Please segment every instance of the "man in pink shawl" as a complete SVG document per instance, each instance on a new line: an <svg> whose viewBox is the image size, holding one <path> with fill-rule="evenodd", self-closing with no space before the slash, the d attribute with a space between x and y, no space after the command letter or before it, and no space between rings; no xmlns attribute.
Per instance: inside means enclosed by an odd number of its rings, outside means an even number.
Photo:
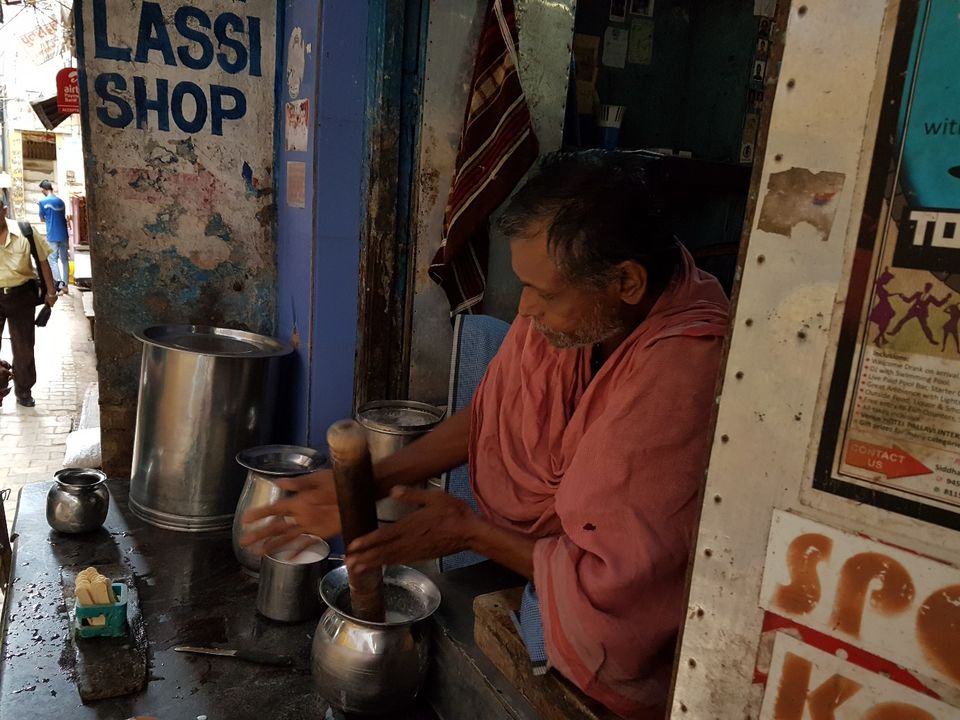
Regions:
<svg viewBox="0 0 960 720"><path fill-rule="evenodd" d="M350 570L438 557L465 550L475 551L529 578L536 590L550 665L623 718L662 718L665 712L676 637L685 609L685 574L695 532L709 440L708 433L728 304L716 279L698 270L658 215L642 182L617 162L595 157L553 159L515 195L500 224L510 240L514 271L523 285L518 316L469 407L445 421L432 433L377 465L374 472L382 492L422 507L416 513L354 542L346 551ZM247 544L266 540L270 549L306 532L330 537L339 530L333 486L329 472L283 481L296 495L245 518L276 517L269 525L243 539ZM480 515L449 494L408 488L467 461Z"/></svg>

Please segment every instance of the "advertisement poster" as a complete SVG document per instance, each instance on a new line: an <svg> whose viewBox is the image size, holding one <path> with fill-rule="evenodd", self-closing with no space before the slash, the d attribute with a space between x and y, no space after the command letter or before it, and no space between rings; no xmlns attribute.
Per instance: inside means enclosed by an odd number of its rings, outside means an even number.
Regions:
<svg viewBox="0 0 960 720"><path fill-rule="evenodd" d="M816 480L817 488L945 526L960 528L960 152L956 152L960 129L960 83L956 83L956 69L960 64L960 21L955 0L930 0L903 4L887 82L887 101L881 119L825 420Z"/></svg>
<svg viewBox="0 0 960 720"><path fill-rule="evenodd" d="M285 150L290 151L297 151L304 152L308 150L309 106L309 100L303 99L285 103Z"/></svg>

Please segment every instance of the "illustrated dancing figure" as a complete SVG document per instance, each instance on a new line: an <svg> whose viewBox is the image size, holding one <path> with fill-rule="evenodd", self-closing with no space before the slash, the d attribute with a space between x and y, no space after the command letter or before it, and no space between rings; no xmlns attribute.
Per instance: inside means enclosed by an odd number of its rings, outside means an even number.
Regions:
<svg viewBox="0 0 960 720"><path fill-rule="evenodd" d="M938 300L930 293L933 288L933 283L926 283L922 292L919 291L910 296L899 294L906 303L913 303L889 335L896 335L910 319L917 319L925 335L931 344L939 344L934 338L927 321L929 316L929 308L931 304L937 307L941 307L952 297L952 293L948 293L944 298Z"/></svg>
<svg viewBox="0 0 960 720"><path fill-rule="evenodd" d="M943 327L943 340L941 352L945 351L948 337L953 337L958 354L960 351L960 335L958 335L958 326L960 326L960 304L955 303L945 308L945 311L949 317Z"/></svg>
<svg viewBox="0 0 960 720"><path fill-rule="evenodd" d="M877 279L875 285L875 294L877 298L877 303L871 311L868 319L877 325L879 331L874 341L876 347L881 347L889 342L886 336L887 330L896 313L890 301L891 293L887 287L888 283L896 277L886 269Z"/></svg>

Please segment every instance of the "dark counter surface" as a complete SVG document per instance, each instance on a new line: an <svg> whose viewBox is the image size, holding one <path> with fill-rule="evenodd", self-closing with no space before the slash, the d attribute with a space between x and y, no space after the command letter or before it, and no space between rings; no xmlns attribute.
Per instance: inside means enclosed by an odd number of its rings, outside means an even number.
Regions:
<svg viewBox="0 0 960 720"><path fill-rule="evenodd" d="M311 720L324 717L326 705L315 691L310 672L310 646L316 620L295 624L275 623L255 613L257 582L243 573L232 552L230 532L184 533L158 529L139 520L127 508L127 481L111 480L111 508L103 529L85 536L65 536L50 529L44 516L48 482L23 489L13 531L16 535L13 575L6 605L5 630L0 658L0 717L4 720L45 720L53 718L120 720L138 715L151 715L163 720L193 720L204 715L209 720ZM149 648L147 685L139 694L82 705L73 677L74 659L61 583L61 571L109 564L121 564L136 575ZM256 647L265 651L295 657L293 669L256 665L238 660L177 653L172 648L179 644L230 647ZM436 717L421 701L416 707L387 717L397 720L428 720Z"/></svg>

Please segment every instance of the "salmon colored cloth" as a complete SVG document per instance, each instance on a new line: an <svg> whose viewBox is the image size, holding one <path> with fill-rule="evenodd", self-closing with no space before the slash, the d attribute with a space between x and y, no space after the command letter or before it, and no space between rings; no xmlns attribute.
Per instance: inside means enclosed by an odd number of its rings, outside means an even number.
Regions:
<svg viewBox="0 0 960 720"><path fill-rule="evenodd" d="M470 451L471 485L482 513L492 522L539 538L534 550L534 583L539 600L547 654L551 665L590 695L624 717L652 717L665 709L676 635L685 611L685 576L698 514L698 497L704 479L710 417L727 318L727 301L717 280L695 268L686 252L684 276L661 296L647 318L624 340L591 381L590 348L557 350L524 318L517 319L473 398Z"/></svg>

